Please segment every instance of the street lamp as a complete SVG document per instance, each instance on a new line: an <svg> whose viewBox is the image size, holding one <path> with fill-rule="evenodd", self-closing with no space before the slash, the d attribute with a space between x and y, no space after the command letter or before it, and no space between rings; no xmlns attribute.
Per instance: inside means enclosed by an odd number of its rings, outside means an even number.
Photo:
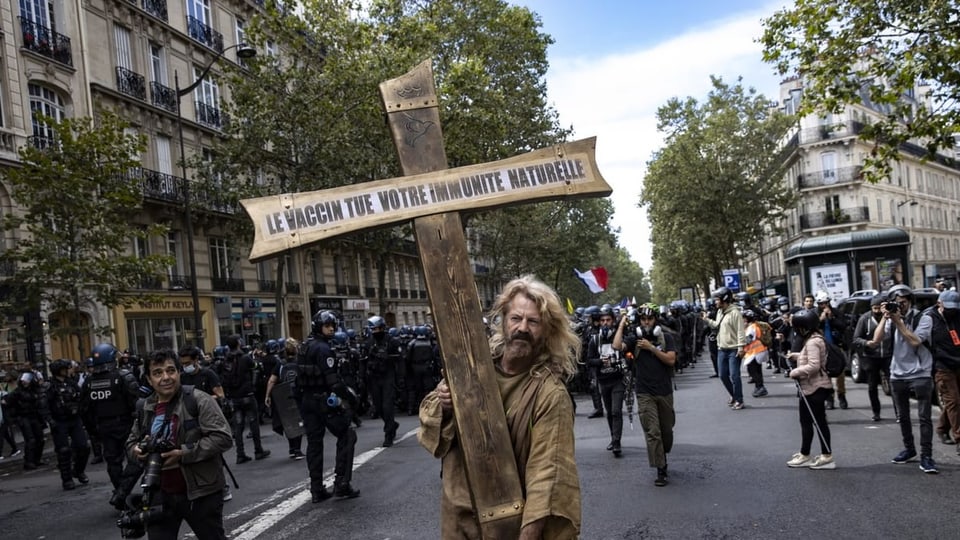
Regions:
<svg viewBox="0 0 960 540"><path fill-rule="evenodd" d="M186 224L188 262L191 279L190 289L193 307L194 328L195 336L194 341L196 345L202 348L203 340L203 332L199 303L198 282L194 249L194 233L192 219L190 188L190 182L187 177L181 105L181 98L195 90L209 73L213 65L229 50L236 48L238 57L242 59L251 58L256 55L256 50L244 43L239 43L225 48L214 57L192 84L182 90L179 86L178 74L175 70L175 90L177 105L177 123L179 139L181 173L183 181L184 217Z"/></svg>
<svg viewBox="0 0 960 540"><path fill-rule="evenodd" d="M918 201L915 199L909 199L905 201L903 201L898 203L897 206L898 209L905 205L909 204L910 206L914 206L918 205Z"/></svg>

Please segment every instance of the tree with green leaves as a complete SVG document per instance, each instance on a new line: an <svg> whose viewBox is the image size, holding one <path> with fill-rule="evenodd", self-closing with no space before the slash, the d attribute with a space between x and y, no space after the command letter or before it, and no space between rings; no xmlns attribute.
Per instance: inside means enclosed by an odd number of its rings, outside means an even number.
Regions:
<svg viewBox="0 0 960 540"><path fill-rule="evenodd" d="M719 282L724 268L740 266L742 256L755 251L760 239L776 228L788 210L794 206L796 197L791 188L783 182L783 170L777 156L778 143L794 120L771 109L769 101L752 88L745 88L740 80L734 85L725 84L720 78L712 77L712 89L703 103L692 97L671 99L657 111L658 129L665 137L665 144L648 163L640 204L646 207L652 227L654 300L661 302L678 298L680 287L699 286L702 291L708 289L711 278Z"/></svg>
<svg viewBox="0 0 960 540"><path fill-rule="evenodd" d="M899 145L912 140L925 146L931 158L939 150L951 150L954 146L954 135L960 122L960 79L956 67L960 62L960 10L954 0L848 0L841 2L830 0L797 0L793 6L781 10L763 21L765 29L762 38L764 60L774 64L781 75L800 75L804 85L800 115L836 113L853 104L867 104L879 113L876 121L864 127L859 138L875 143L864 164L864 177L875 182L889 175L892 162L899 160Z"/></svg>
<svg viewBox="0 0 960 540"><path fill-rule="evenodd" d="M84 333L91 331L97 335L109 335L113 330L107 325L87 327L80 314L100 306L112 307L152 298L141 285L158 281L171 261L166 255L151 255L137 252L134 242L167 233L162 225L130 226L142 212L143 187L130 172L140 166L139 157L145 148L145 138L124 133L126 124L112 113L104 112L94 120L89 118L66 119L57 122L49 118L38 118L52 137L20 148L20 166L4 169L2 178L10 188L15 210L3 216L2 227L17 236L17 242L0 255L0 259L15 270L5 283L16 297L29 302L29 309L42 310L48 314L67 314L61 320L68 324L49 330L55 339L77 336L81 359L88 351L82 351Z"/></svg>

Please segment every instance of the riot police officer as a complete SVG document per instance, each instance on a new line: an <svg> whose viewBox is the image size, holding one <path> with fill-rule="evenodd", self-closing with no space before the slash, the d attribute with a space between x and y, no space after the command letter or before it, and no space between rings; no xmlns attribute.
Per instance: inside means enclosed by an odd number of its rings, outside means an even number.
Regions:
<svg viewBox="0 0 960 540"><path fill-rule="evenodd" d="M394 338L387 335L387 326L385 320L379 316L375 316L368 319L367 324L369 335L365 342L361 352L366 361L369 388L377 415L383 419L384 425L384 447L392 446L399 424L395 420L395 389L397 370L397 365L401 357L400 343Z"/></svg>
<svg viewBox="0 0 960 540"><path fill-rule="evenodd" d="M221 384L232 415L226 415L231 424L236 452L236 463L239 465L250 461L250 457L244 451L244 428L249 424L255 449L254 458L258 460L264 459L270 455L270 450L263 448L260 431L260 426L257 402L254 393L254 376L255 364L253 358L241 348L241 338L237 334L227 338L228 351L222 363Z"/></svg>
<svg viewBox="0 0 960 540"><path fill-rule="evenodd" d="M332 497L323 484L323 438L327 428L337 439L335 466L335 480L333 496L351 498L359 497L359 491L351 486L352 466L357 435L351 423L352 410L356 405L356 394L344 382L331 343L339 322L334 313L325 310L317 313L312 320L312 335L303 345L297 360L296 390L300 397L301 414L307 438L307 464L309 472L312 502L317 503Z"/></svg>
<svg viewBox="0 0 960 540"><path fill-rule="evenodd" d="M102 455L107 467L108 474L115 491L111 504L122 507L124 494L119 492L124 467L125 443L135 418L136 403L139 396L139 382L131 371L117 369L118 350L111 344L103 343L93 348L90 362L94 373L87 377L81 390L81 414L89 431L95 432L102 445Z"/></svg>
<svg viewBox="0 0 960 540"><path fill-rule="evenodd" d="M71 372L71 364L70 360L58 360L50 364L50 369L53 376L46 395L47 403L50 410L52 437L57 457L57 463L61 476L63 490L73 490L77 486L72 479L76 478L81 484L87 484L89 481L85 471L90 452L90 448L80 415L81 390Z"/></svg>
<svg viewBox="0 0 960 540"><path fill-rule="evenodd" d="M24 439L24 470L35 470L41 465L44 441L43 431L44 427L44 421L49 415L46 404L45 398L40 388L40 383L35 373L27 371L21 374L17 383L17 387L9 394L3 397L3 406L5 411L19 428Z"/></svg>
<svg viewBox="0 0 960 540"><path fill-rule="evenodd" d="M420 403L428 392L432 391L435 385L433 375L437 361L436 349L431 342L427 326L417 326L414 330L414 339L408 343L406 358L411 376L408 387L408 399L409 415L417 415Z"/></svg>

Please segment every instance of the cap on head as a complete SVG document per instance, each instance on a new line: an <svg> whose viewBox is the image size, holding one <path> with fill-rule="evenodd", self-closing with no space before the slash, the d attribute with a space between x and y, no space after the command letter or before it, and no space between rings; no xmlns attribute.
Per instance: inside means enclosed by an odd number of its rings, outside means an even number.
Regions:
<svg viewBox="0 0 960 540"><path fill-rule="evenodd" d="M947 290L939 293L938 300L944 309L960 309L960 292L952 290Z"/></svg>

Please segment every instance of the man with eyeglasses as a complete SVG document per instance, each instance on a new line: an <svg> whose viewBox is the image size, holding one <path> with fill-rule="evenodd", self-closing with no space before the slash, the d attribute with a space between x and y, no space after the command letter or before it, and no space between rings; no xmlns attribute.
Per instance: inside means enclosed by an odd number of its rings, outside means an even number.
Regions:
<svg viewBox="0 0 960 540"><path fill-rule="evenodd" d="M913 292L907 285L896 285L889 290L884 308L883 322L877 326L873 339L869 346L876 347L882 342L885 335L893 334L893 356L890 369L890 377L893 396L896 403L904 448L892 461L895 465L914 461L917 456L909 411L909 402L911 391L916 395L920 428L920 468L924 473L936 474L938 470L932 456L933 428L931 418L931 402L933 387L933 359L929 346L933 323L931 316L926 312L922 314L913 308Z"/></svg>

